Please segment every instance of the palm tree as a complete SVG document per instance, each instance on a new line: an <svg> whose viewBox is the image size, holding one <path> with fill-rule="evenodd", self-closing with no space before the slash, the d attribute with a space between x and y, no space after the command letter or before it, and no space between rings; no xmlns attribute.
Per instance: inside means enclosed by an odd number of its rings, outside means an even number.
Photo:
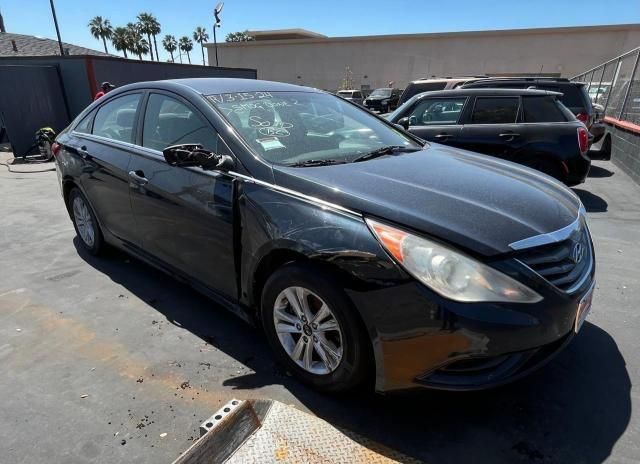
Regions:
<svg viewBox="0 0 640 464"><path fill-rule="evenodd" d="M195 30L193 34L193 39L201 45L202 57L203 65L205 65L204 47L203 44L208 41L209 37L207 33L205 28L198 26Z"/></svg>
<svg viewBox="0 0 640 464"><path fill-rule="evenodd" d="M107 48L106 39L111 39L113 32L113 27L108 19L104 19L100 16L96 16L87 24L93 37L99 40L102 39L104 47L105 53L109 53Z"/></svg>
<svg viewBox="0 0 640 464"><path fill-rule="evenodd" d="M144 38L141 31L141 27L140 23L127 23L127 29L129 37L129 51L134 54L138 55L140 60L142 60L142 54L147 54L150 50L149 43Z"/></svg>
<svg viewBox="0 0 640 464"><path fill-rule="evenodd" d="M138 22L140 26L139 30L142 34L146 34L147 38L148 44L151 44L151 37L153 28L152 27L152 19L156 19L149 13L144 12L137 15ZM149 49L151 61L155 61L154 60L153 50L151 46L150 51Z"/></svg>
<svg viewBox="0 0 640 464"><path fill-rule="evenodd" d="M161 33L161 29L160 24L156 18L152 15L150 15L150 29L153 39L154 49L155 47L156 60L159 61L159 57L157 43L156 36Z"/></svg>
<svg viewBox="0 0 640 464"><path fill-rule="evenodd" d="M170 35L165 35L164 39L162 40L162 44L166 51L170 53L171 57L171 61L174 62L174 54L172 54L176 51L177 47L177 42L174 36Z"/></svg>
<svg viewBox="0 0 640 464"><path fill-rule="evenodd" d="M111 39L113 45L115 49L124 53L124 57L128 59L127 52L129 48L129 37L130 39L129 31L124 27L116 27L113 31Z"/></svg>
<svg viewBox="0 0 640 464"><path fill-rule="evenodd" d="M188 58L189 64L191 64L190 56L189 53L193 48L193 44L192 40L188 37L184 36L179 39L179 46L180 50L186 53Z"/></svg>

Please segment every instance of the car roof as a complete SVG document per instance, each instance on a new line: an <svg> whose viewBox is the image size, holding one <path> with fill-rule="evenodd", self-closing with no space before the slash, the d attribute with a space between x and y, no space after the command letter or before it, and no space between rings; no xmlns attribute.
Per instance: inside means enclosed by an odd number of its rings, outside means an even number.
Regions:
<svg viewBox="0 0 640 464"><path fill-rule="evenodd" d="M551 83L561 85L585 85L581 82L573 82L566 78L548 77L537 77L534 76L530 77L493 77L474 80L473 82L468 83L469 86L478 85L485 85L489 83L505 84L503 83L517 84L524 83L522 84Z"/></svg>
<svg viewBox="0 0 640 464"><path fill-rule="evenodd" d="M544 90L534 89L516 89L494 88L457 88L459 89L432 91L417 94L420 98L429 97L444 97L467 96L480 95L503 96L561 96L562 93Z"/></svg>
<svg viewBox="0 0 640 464"><path fill-rule="evenodd" d="M418 79L410 82L412 84L430 83L441 82L464 82L472 80L477 80L479 77L471 76L464 76L460 77L455 77L433 78L428 78Z"/></svg>
<svg viewBox="0 0 640 464"><path fill-rule="evenodd" d="M236 78L185 78L183 79L175 79L143 82L127 85L126 89L151 88L160 88L175 89L181 87L187 87L198 93L205 95L210 95L224 93L274 91L308 92L321 93L318 89L290 84L263 80Z"/></svg>

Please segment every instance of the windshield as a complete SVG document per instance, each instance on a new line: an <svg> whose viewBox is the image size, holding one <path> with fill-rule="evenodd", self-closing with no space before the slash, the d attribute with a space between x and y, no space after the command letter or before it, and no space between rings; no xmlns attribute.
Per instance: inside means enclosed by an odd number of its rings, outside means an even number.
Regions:
<svg viewBox="0 0 640 464"><path fill-rule="evenodd" d="M293 165L309 161L350 162L375 150L391 146L417 150L421 145L395 128L389 126L368 112L332 95L312 92L244 92L212 95L206 97L224 116L251 148L265 160L274 164Z"/></svg>
<svg viewBox="0 0 640 464"><path fill-rule="evenodd" d="M377 89L372 92L370 96L377 97L387 97L391 96L392 92L392 89L387 88L383 88L381 89Z"/></svg>

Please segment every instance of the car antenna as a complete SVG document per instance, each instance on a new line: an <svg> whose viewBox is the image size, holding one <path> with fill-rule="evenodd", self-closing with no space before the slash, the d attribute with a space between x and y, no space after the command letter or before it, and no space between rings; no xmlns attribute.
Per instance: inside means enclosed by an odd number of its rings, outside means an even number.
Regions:
<svg viewBox="0 0 640 464"><path fill-rule="evenodd" d="M542 77L542 73L544 65L545 64L542 64L538 75L539 78Z"/></svg>

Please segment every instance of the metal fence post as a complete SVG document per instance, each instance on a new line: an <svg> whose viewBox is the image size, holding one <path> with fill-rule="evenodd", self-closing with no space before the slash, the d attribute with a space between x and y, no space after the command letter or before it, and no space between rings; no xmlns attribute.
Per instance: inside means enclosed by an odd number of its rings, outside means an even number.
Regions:
<svg viewBox="0 0 640 464"><path fill-rule="evenodd" d="M610 84L609 89L604 107L603 113L607 114L606 113L606 111L608 107L609 99L610 99L614 84L614 81L619 70L620 63L621 59L619 58L618 57L614 70L614 74Z"/></svg>
<svg viewBox="0 0 640 464"><path fill-rule="evenodd" d="M599 82L598 87L596 94L594 98L594 102L598 103L598 99L602 86L602 84L606 70L607 63L606 65L606 62L603 66L602 64L602 72L601 77Z"/></svg>
<svg viewBox="0 0 640 464"><path fill-rule="evenodd" d="M624 111L630 92L640 59L640 50L638 50L636 58L627 89L626 90L624 98L622 102L621 109L618 119L621 120L624 113Z"/></svg>

